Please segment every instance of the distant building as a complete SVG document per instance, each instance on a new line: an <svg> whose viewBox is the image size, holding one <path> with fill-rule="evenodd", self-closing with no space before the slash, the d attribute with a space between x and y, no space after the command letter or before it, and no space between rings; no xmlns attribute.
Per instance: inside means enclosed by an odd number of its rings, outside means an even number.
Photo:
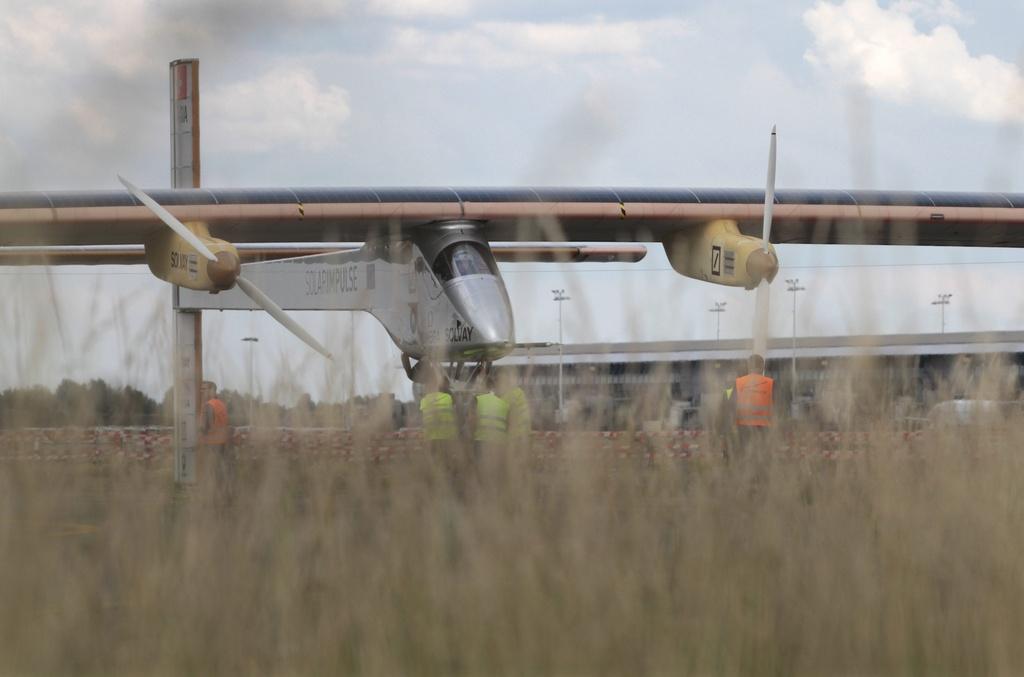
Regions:
<svg viewBox="0 0 1024 677"><path fill-rule="evenodd" d="M776 379L777 399L787 403L796 401L808 414L833 421L866 412L908 416L925 410L937 401L972 396L981 388L989 399L1018 399L1024 372L1024 332L994 332L867 336L817 337L797 338L795 398L792 380L792 339L773 339L768 346L768 374ZM611 429L639 426L639 422L671 416L671 425L699 425L700 406L719 394L742 371L751 347L749 339L565 345L563 378L566 402L596 427ZM558 399L558 345L540 348L520 349L496 364L499 369L514 369L537 414L537 428L552 427Z"/></svg>

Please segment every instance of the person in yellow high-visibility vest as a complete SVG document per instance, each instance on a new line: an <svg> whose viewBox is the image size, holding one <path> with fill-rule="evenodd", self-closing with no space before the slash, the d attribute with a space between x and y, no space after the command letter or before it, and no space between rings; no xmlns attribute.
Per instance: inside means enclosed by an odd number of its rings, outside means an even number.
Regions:
<svg viewBox="0 0 1024 677"><path fill-rule="evenodd" d="M530 408L525 392L516 382L515 377L506 367L502 372L500 387L501 396L509 405L507 432L509 448L521 452L528 451L529 443L532 430L532 420Z"/></svg>
<svg viewBox="0 0 1024 677"><path fill-rule="evenodd" d="M731 454L736 446L737 428L735 418L735 407L736 401L735 382L731 382L727 388L722 392L722 398L713 403L714 408L709 431L709 440L713 440L718 446L724 459L728 461Z"/></svg>
<svg viewBox="0 0 1024 677"><path fill-rule="evenodd" d="M763 356L755 354L748 359L749 374L737 378L735 385L735 421L742 445L747 448L752 444L764 445L763 441L774 425L773 412L773 379L763 375L765 365Z"/></svg>
<svg viewBox="0 0 1024 677"><path fill-rule="evenodd" d="M458 436L454 404L447 375L435 368L430 374L426 387L427 391L421 400L419 407L421 412L424 438L428 441L432 455L437 456L450 452Z"/></svg>
<svg viewBox="0 0 1024 677"><path fill-rule="evenodd" d="M508 430L509 404L503 399L495 394L495 375L493 371L487 373L485 380L485 392L476 395L476 406L472 413L472 428L474 435L474 446L477 457L502 451L506 445Z"/></svg>

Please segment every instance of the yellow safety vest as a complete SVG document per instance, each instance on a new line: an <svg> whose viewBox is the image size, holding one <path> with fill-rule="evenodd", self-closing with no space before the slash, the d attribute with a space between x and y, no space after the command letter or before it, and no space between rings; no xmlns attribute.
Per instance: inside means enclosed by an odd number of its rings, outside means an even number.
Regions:
<svg viewBox="0 0 1024 677"><path fill-rule="evenodd" d="M487 442L505 441L507 433L509 405L506 401L492 393L486 393L476 396L476 428L473 440Z"/></svg>
<svg viewBox="0 0 1024 677"><path fill-rule="evenodd" d="M515 387L505 393L503 397L509 404L508 427L508 434L510 438L520 439L528 437L532 430L531 414L525 393L520 387Z"/></svg>
<svg viewBox="0 0 1024 677"><path fill-rule="evenodd" d="M442 392L433 392L425 395L421 401L420 406L423 422L424 436L429 440L455 440L457 435L454 407L452 396L448 393Z"/></svg>

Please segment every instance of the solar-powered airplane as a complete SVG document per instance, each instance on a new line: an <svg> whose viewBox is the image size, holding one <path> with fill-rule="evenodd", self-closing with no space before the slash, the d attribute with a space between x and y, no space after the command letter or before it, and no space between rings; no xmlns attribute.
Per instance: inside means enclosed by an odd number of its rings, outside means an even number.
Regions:
<svg viewBox="0 0 1024 677"><path fill-rule="evenodd" d="M215 293L194 307L264 309L306 343L328 357L331 352L293 320L284 310L331 309L370 312L381 322L407 361L487 364L509 353L516 345L513 314L495 255L511 260L640 260L646 250L638 242L662 242L672 267L681 275L713 284L757 290L754 352L765 351L769 285L780 265L772 243L1024 246L1024 194L821 190L774 190L776 132L772 131L766 190L661 188L290 188L141 190L123 178L124 190L0 193L0 264L29 263L146 263L155 276L181 288L184 300ZM188 97L198 98L197 84L172 75L172 114L188 123L193 109L175 107ZM198 154L198 126L191 141ZM671 307L672 299L651 299ZM581 246L575 242L611 244Z"/></svg>
<svg viewBox="0 0 1024 677"><path fill-rule="evenodd" d="M775 242L1016 246L1024 245L1024 195L993 193L966 194L821 191L779 191L764 209L760 190L551 189L198 189L149 191L149 197L167 207L154 210L147 195L133 186L127 191L0 193L0 241L8 248L0 256L4 262L39 260L29 254L47 254L51 263L112 263L138 251L156 277L196 292L223 293L223 307L264 308L322 354L330 353L278 308L279 302L294 310L312 306L371 312L383 325L399 349L411 358L455 362L496 360L515 347L514 318L490 241L662 241L673 268L680 274L709 283L763 290L776 274L779 261L766 236ZM366 242L358 250L241 264L248 243L288 241L311 242L340 234L344 239ZM290 287L275 286L278 304L260 292L260 281L274 276L291 281ZM510 247L505 252L550 257L545 247ZM607 254L591 249L600 256L642 256L642 249L619 249ZM586 256L587 248L566 246L556 250ZM760 219L762 238L749 234ZM261 248L281 256L288 249ZM671 307L672 299L651 300Z"/></svg>
<svg viewBox="0 0 1024 677"><path fill-rule="evenodd" d="M758 315L767 315L767 287L780 265L772 243L1024 246L1024 194L815 190L774 190L774 132L767 190L721 189L584 188L311 188L141 190L124 180L127 190L0 193L0 263L146 263L156 277L194 292L221 294L223 308L264 308L318 352L331 353L280 309L327 308L368 311L381 322L401 352L415 360L491 362L509 353L515 346L514 318L495 254L509 260L640 260L645 250L635 245L581 246L572 242L663 242L670 264L679 274L708 283L759 290ZM338 251L337 240L364 243L357 249ZM276 283L264 294L260 280L291 280ZM324 252L286 259L293 251ZM241 263L245 258L277 258L281 260ZM651 300L671 306L672 299Z"/></svg>

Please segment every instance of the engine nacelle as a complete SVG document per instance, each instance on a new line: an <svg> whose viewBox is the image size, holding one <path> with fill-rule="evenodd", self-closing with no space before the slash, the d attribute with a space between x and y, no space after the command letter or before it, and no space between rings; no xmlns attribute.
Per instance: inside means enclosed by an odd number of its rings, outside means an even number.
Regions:
<svg viewBox="0 0 1024 677"><path fill-rule="evenodd" d="M684 276L721 285L754 289L763 278L772 281L778 271L778 258L771 244L766 254L762 248L762 239L742 234L734 220L716 220L678 232L663 241L667 256L674 270Z"/></svg>
<svg viewBox="0 0 1024 677"><path fill-rule="evenodd" d="M236 249L231 243L211 237L205 223L190 222L184 224L202 240L217 258L216 262L209 260L199 253L185 240L168 228L162 228L151 235L145 242L146 261L153 275L160 279L189 289L215 293L232 288L240 272L240 260Z"/></svg>

